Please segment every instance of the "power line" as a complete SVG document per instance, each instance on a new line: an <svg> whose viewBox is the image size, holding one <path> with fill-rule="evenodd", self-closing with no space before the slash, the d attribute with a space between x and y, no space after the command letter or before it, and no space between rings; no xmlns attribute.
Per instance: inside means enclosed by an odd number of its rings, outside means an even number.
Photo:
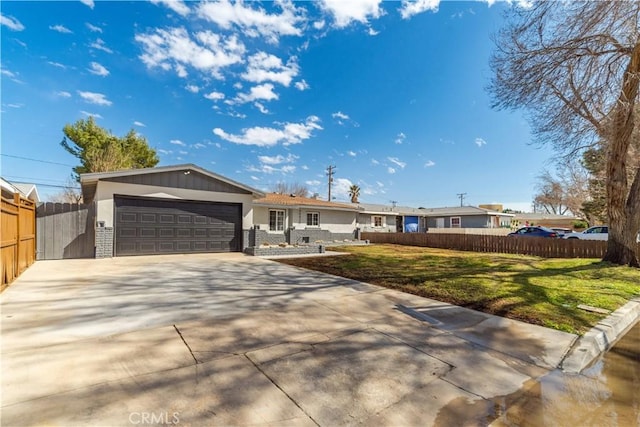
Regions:
<svg viewBox="0 0 640 427"><path fill-rule="evenodd" d="M468 194L466 193L457 193L457 195L460 199L460 205L462 208L464 201L464 197Z"/></svg>
<svg viewBox="0 0 640 427"><path fill-rule="evenodd" d="M6 154L2 153L1 156L6 157L18 159L31 161L50 164L59 165L69 167L76 167L72 165L55 162L37 159L25 157Z"/></svg>

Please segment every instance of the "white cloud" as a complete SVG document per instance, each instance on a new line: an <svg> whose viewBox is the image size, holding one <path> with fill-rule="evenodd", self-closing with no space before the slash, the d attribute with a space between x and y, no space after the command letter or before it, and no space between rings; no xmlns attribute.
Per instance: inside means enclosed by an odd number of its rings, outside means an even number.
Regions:
<svg viewBox="0 0 640 427"><path fill-rule="evenodd" d="M279 168L274 167L266 164L263 164L257 167L252 166L247 167L247 171L252 172L258 172L268 174L279 173L286 174L290 174L296 171L296 166L290 165L285 165Z"/></svg>
<svg viewBox="0 0 640 427"><path fill-rule="evenodd" d="M259 181L261 179L253 175L249 177L251 178L251 179L255 181Z"/></svg>
<svg viewBox="0 0 640 427"><path fill-rule="evenodd" d="M302 80L297 82L294 84L295 88L301 91L303 91L309 89L310 89L310 87L308 83L303 79Z"/></svg>
<svg viewBox="0 0 640 427"><path fill-rule="evenodd" d="M240 75L242 79L256 83L261 83L267 81L276 82L288 87L293 79L298 75L299 69L296 57L291 57L285 65L279 57L261 51L248 57L248 66L246 72Z"/></svg>
<svg viewBox="0 0 640 427"><path fill-rule="evenodd" d="M51 61L47 61L48 64L58 68L66 69L67 67L63 64Z"/></svg>
<svg viewBox="0 0 640 427"><path fill-rule="evenodd" d="M200 91L200 87L196 85L188 85L184 88L187 90L192 93L197 93Z"/></svg>
<svg viewBox="0 0 640 427"><path fill-rule="evenodd" d="M239 93L235 99L236 102L243 103L251 102L259 100L269 101L276 100L280 97L273 91L274 85L270 83L266 83L251 88L249 93Z"/></svg>
<svg viewBox="0 0 640 427"><path fill-rule="evenodd" d="M102 28L99 27L91 24L92 23L85 23L85 24L90 31L95 32L101 33L103 32Z"/></svg>
<svg viewBox="0 0 640 427"><path fill-rule="evenodd" d="M101 119L103 118L100 114L88 112L86 111L80 111L80 113L88 117L91 117Z"/></svg>
<svg viewBox="0 0 640 427"><path fill-rule="evenodd" d="M224 140L237 144L244 145L253 145L267 147L274 146L279 144L286 145L297 144L312 137L313 131L322 129L319 123L320 119L316 116L309 116L304 123L286 123L282 124L281 128L255 127L243 129L242 134L238 135L230 134L219 128L213 129L213 133Z"/></svg>
<svg viewBox="0 0 640 427"><path fill-rule="evenodd" d="M96 62L91 62L88 71L93 74L104 77L109 75L110 74L108 70L102 65Z"/></svg>
<svg viewBox="0 0 640 427"><path fill-rule="evenodd" d="M59 91L55 93L56 95L56 96L64 98L70 98L72 94L66 91Z"/></svg>
<svg viewBox="0 0 640 427"><path fill-rule="evenodd" d="M272 165L276 165L284 163L292 163L296 161L299 157L292 154L288 154L287 157L281 155L273 156L259 156L258 159L260 163Z"/></svg>
<svg viewBox="0 0 640 427"><path fill-rule="evenodd" d="M338 199L344 199L349 200L349 188L354 184L349 179L343 178L337 178L333 180L332 192L332 196L334 196Z"/></svg>
<svg viewBox="0 0 640 427"><path fill-rule="evenodd" d="M379 161L375 159L371 159L371 163L374 165L379 165L380 163Z"/></svg>
<svg viewBox="0 0 640 427"><path fill-rule="evenodd" d="M433 160L428 160L424 165L425 169L426 167L430 167L435 166L435 162L431 161Z"/></svg>
<svg viewBox="0 0 640 427"><path fill-rule="evenodd" d="M11 78L15 78L16 76L17 75L9 70L3 69L1 69L0 72L0 74L5 75Z"/></svg>
<svg viewBox="0 0 640 427"><path fill-rule="evenodd" d="M487 144L485 140L481 138L476 138L474 142L478 147L482 147L482 146Z"/></svg>
<svg viewBox="0 0 640 427"><path fill-rule="evenodd" d="M14 108L18 109L24 107L24 104L20 104L10 103L9 104L5 104L7 107Z"/></svg>
<svg viewBox="0 0 640 427"><path fill-rule="evenodd" d="M380 6L382 0L361 0L357 1L353 0L349 1L341 0L321 0L320 7L326 12L332 15L334 19L334 26L338 28L343 28L355 21L365 24L369 24L369 19L376 19L384 15L384 11Z"/></svg>
<svg viewBox="0 0 640 427"><path fill-rule="evenodd" d="M347 114L343 113L340 111L337 112L332 114L332 117L338 119L339 121L342 120L348 120L349 118L349 116Z"/></svg>
<svg viewBox="0 0 640 427"><path fill-rule="evenodd" d="M374 30L373 28L369 27L367 33L371 36L375 36L379 34L379 31Z"/></svg>
<svg viewBox="0 0 640 427"><path fill-rule="evenodd" d="M396 165L402 169L404 169L406 165L406 162L404 162L400 161L397 157L387 157L388 160L392 163Z"/></svg>
<svg viewBox="0 0 640 427"><path fill-rule="evenodd" d="M347 151L347 153L349 156L356 157L357 153L353 151Z"/></svg>
<svg viewBox="0 0 640 427"><path fill-rule="evenodd" d="M78 91L78 94L87 102L93 104L99 105L108 106L112 105L112 102L108 100L104 94L92 92L84 91Z"/></svg>
<svg viewBox="0 0 640 427"><path fill-rule="evenodd" d="M59 24L58 25L50 26L49 25L49 29L50 29L57 32L65 34L72 34L73 32L64 26Z"/></svg>
<svg viewBox="0 0 640 427"><path fill-rule="evenodd" d="M394 168L390 167L388 167L387 170L388 173L391 174L395 174L396 172L396 170Z"/></svg>
<svg viewBox="0 0 640 427"><path fill-rule="evenodd" d="M397 136L394 142L396 143L394 144L403 144L406 138L406 136L404 133L400 132Z"/></svg>
<svg viewBox="0 0 640 427"><path fill-rule="evenodd" d="M302 165L301 168L303 170L309 170L309 167L306 165Z"/></svg>
<svg viewBox="0 0 640 427"><path fill-rule="evenodd" d="M165 155L172 154L172 151L171 150L157 149L157 152L160 154Z"/></svg>
<svg viewBox="0 0 640 427"><path fill-rule="evenodd" d="M318 30L320 30L324 28L326 24L327 23L323 20L319 21L315 21L313 24L313 27Z"/></svg>
<svg viewBox="0 0 640 427"><path fill-rule="evenodd" d="M132 123L136 126L141 127L145 127L147 126L143 123L139 121L135 121Z"/></svg>
<svg viewBox="0 0 640 427"><path fill-rule="evenodd" d="M277 43L280 36L302 36L302 30L296 26L306 21L304 8L296 8L290 0L280 0L273 3L281 9L281 14L270 14L260 7L254 8L248 5L255 3L251 2L245 3L241 1L233 3L227 0L222 1L201 3L197 9L198 16L216 24L225 30L231 30L234 26L240 29L242 33L250 37L264 36L268 42Z"/></svg>
<svg viewBox="0 0 640 427"><path fill-rule="evenodd" d="M221 69L228 66L242 62L245 51L245 45L238 39L238 35L224 36L208 31L197 32L192 36L183 28L172 28L167 30L157 28L154 33L137 34L134 39L142 45L143 52L139 57L148 68L160 67L164 70L175 69L179 74L183 67L190 66L201 72L206 73L220 79L222 78Z"/></svg>
<svg viewBox="0 0 640 427"><path fill-rule="evenodd" d="M101 50L107 53L113 53L113 51L105 45L105 43L102 39L98 38L95 42L91 43L89 46L95 49Z"/></svg>
<svg viewBox="0 0 640 427"><path fill-rule="evenodd" d="M204 97L210 100L216 101L224 99L225 97L224 93L223 93L215 91L212 92L204 95Z"/></svg>
<svg viewBox="0 0 640 427"><path fill-rule="evenodd" d="M161 4L169 8L180 15L185 16L189 14L190 10L188 6L181 0L151 0L151 3L156 4Z"/></svg>
<svg viewBox="0 0 640 427"><path fill-rule="evenodd" d="M2 14L0 14L0 25L3 25L14 31L23 31L25 28L23 24L18 20L14 17Z"/></svg>
<svg viewBox="0 0 640 427"><path fill-rule="evenodd" d="M258 102L254 102L253 106L254 105L262 114L269 114L269 111L262 103Z"/></svg>
<svg viewBox="0 0 640 427"><path fill-rule="evenodd" d="M318 186L322 184L322 182L318 180L307 180L309 181L305 181L305 184L313 187Z"/></svg>
<svg viewBox="0 0 640 427"><path fill-rule="evenodd" d="M401 15L403 19L408 19L417 14L422 13L426 11L430 11L437 12L441 0L402 0L401 7L399 10Z"/></svg>
<svg viewBox="0 0 640 427"><path fill-rule="evenodd" d="M187 155L188 153L188 151L183 150L179 150L179 154L183 155Z"/></svg>
<svg viewBox="0 0 640 427"><path fill-rule="evenodd" d="M206 148L206 145L201 143L197 143L192 146L197 149Z"/></svg>
<svg viewBox="0 0 640 427"><path fill-rule="evenodd" d="M186 68L183 64L176 64L175 67L176 72L179 77L184 78L188 76L188 74Z"/></svg>
<svg viewBox="0 0 640 427"><path fill-rule="evenodd" d="M89 8L94 9L95 3L94 5L94 0L80 0L80 2L84 4L89 7Z"/></svg>
<svg viewBox="0 0 640 427"><path fill-rule="evenodd" d="M175 145L182 146L186 146L186 145L183 141L176 139L172 140L170 140L170 143Z"/></svg>

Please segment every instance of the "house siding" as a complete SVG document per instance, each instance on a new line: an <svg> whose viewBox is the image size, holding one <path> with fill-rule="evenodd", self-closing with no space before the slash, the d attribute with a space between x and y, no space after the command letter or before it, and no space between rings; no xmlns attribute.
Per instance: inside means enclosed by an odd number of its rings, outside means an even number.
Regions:
<svg viewBox="0 0 640 427"><path fill-rule="evenodd" d="M445 218L444 224L444 228L451 228L451 217L460 217L460 228L491 228L491 216L479 215L468 216L460 215L450 215L452 216L428 217L427 222L428 228L437 228L437 218Z"/></svg>
<svg viewBox="0 0 640 427"><path fill-rule="evenodd" d="M359 213L358 216L358 227L361 231L366 232L396 232L396 216L394 215L381 214ZM383 220L383 227L373 227L373 216L382 216Z"/></svg>
<svg viewBox="0 0 640 427"><path fill-rule="evenodd" d="M273 244L284 243L297 244L307 240L311 243L318 241L351 240L356 238L356 212L327 210L320 207L289 207L285 206L279 207L254 206L253 215L256 230L254 230L255 240L255 247L265 243ZM285 212L285 231L269 231L269 210L281 210ZM319 213L319 226L306 226L307 213Z"/></svg>

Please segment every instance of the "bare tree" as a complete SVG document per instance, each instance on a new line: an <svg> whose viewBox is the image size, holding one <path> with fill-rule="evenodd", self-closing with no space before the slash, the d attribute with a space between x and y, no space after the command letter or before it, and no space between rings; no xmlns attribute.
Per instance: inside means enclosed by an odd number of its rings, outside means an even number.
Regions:
<svg viewBox="0 0 640 427"><path fill-rule="evenodd" d="M627 178L628 156L637 144L636 106L640 89L640 1L585 2L552 2L540 1L527 8L512 7L508 13L507 25L496 37L497 49L492 58L492 67L495 73L489 88L495 99L494 106L500 108L526 108L538 142L550 144L570 158L576 158L584 149L596 147L603 142L606 147L606 178L607 212L610 225L608 247L604 260L639 267L635 239L640 227L640 171L636 167L631 184Z"/></svg>
<svg viewBox="0 0 640 427"><path fill-rule="evenodd" d="M50 202L65 203L82 203L82 193L78 187L78 183L73 179L69 178L66 183L64 187L61 191L50 196L49 199Z"/></svg>
<svg viewBox="0 0 640 427"><path fill-rule="evenodd" d="M297 182L291 183L279 182L272 187L272 192L280 194L291 194L300 197L308 197L309 193L309 188L305 185Z"/></svg>
<svg viewBox="0 0 640 427"><path fill-rule="evenodd" d="M552 214L563 215L570 213L576 216L583 216L582 208L585 201L588 197L588 190L589 174L587 170L579 164L574 162L559 164L555 175L546 169L538 178L537 192L534 196L534 207L536 211L541 211Z"/></svg>

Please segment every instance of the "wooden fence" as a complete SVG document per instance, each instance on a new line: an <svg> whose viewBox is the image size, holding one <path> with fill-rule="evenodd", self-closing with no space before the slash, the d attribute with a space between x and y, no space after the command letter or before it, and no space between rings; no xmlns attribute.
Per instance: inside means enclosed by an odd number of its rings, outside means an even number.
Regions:
<svg viewBox="0 0 640 427"><path fill-rule="evenodd" d="M601 258L605 255L607 247L607 241L592 241L573 239L534 238L530 237L522 238L502 236L459 234L405 233L361 233L361 239L368 240L372 243L385 243L467 251L518 254L532 255L548 258ZM637 253L640 253L640 244L638 244Z"/></svg>
<svg viewBox="0 0 640 427"><path fill-rule="evenodd" d="M4 290L9 284L35 261L36 245L35 206L32 201L15 194L13 200L2 196L1 205L1 251L0 258L2 281L0 289Z"/></svg>
<svg viewBox="0 0 640 427"><path fill-rule="evenodd" d="M95 219L96 211L95 204L88 204L54 203L48 202L39 204L36 211L38 239L37 250L37 260L44 260L79 258L94 258L95 244Z"/></svg>

